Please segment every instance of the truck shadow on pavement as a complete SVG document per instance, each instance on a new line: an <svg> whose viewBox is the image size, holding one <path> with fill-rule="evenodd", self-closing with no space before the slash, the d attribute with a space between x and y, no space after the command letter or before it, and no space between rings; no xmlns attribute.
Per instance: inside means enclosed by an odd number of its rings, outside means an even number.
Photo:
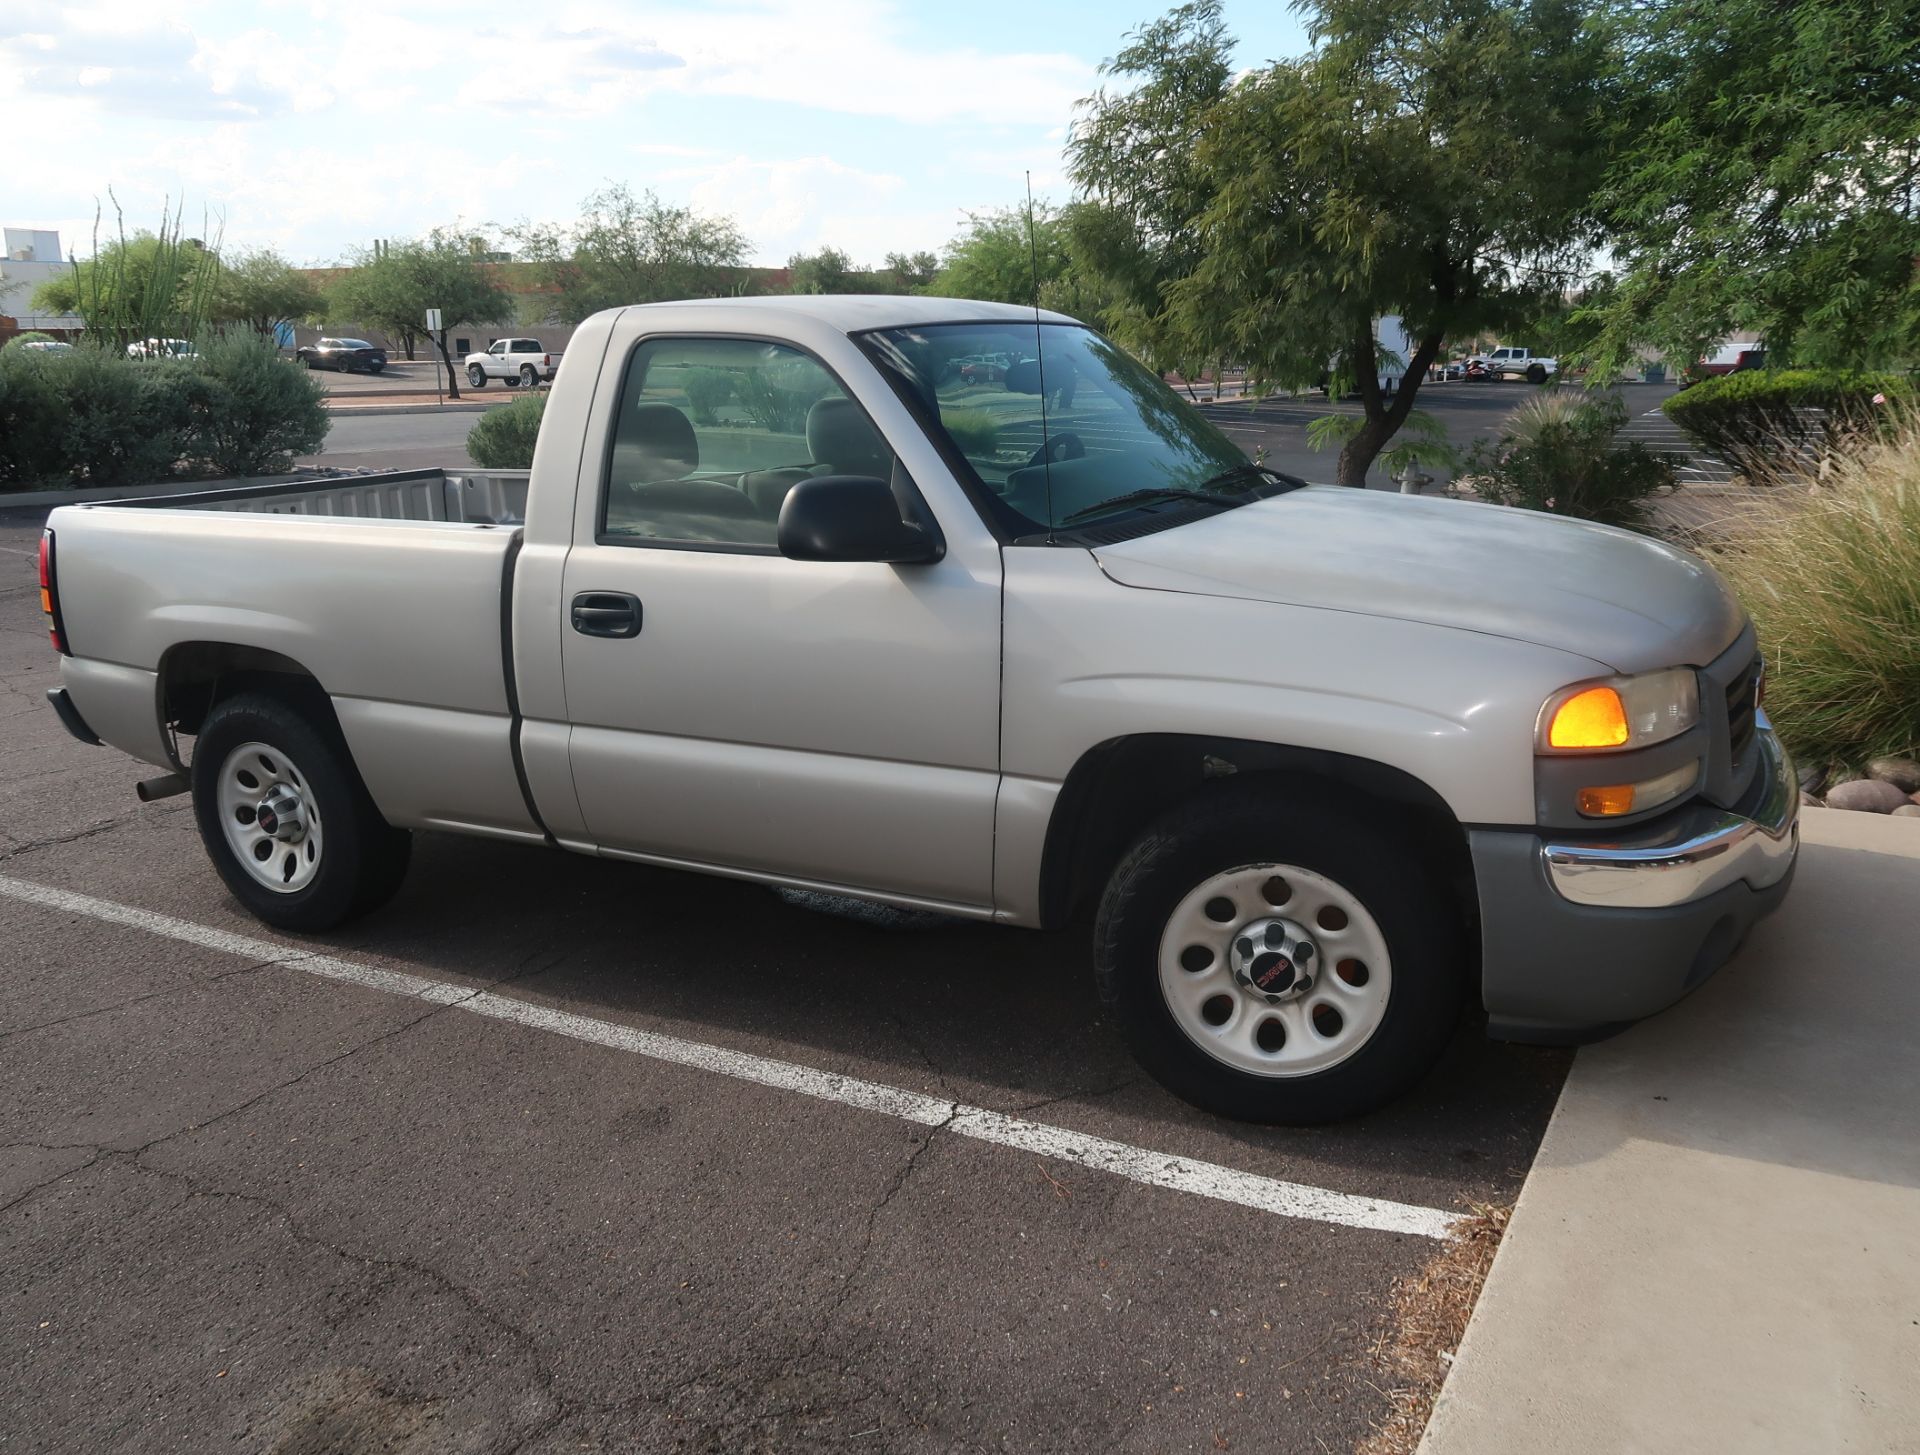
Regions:
<svg viewBox="0 0 1920 1455"><path fill-rule="evenodd" d="M1152 1140L1198 1155L1231 1158L1235 1145L1379 1172L1418 1168L1449 1183L1518 1188L1565 1074L1568 1053L1491 1043L1476 1016L1466 1016L1438 1067L1401 1101L1362 1119L1321 1129L1269 1128L1227 1122L1184 1105L1144 1076L1101 1010L1093 987L1085 925L1043 934L928 916L829 913L764 886L476 840L422 834L407 885L387 909L324 939L344 950L391 958L432 974L497 983L509 993L699 1039L1008 1112L1054 1119L1053 1104L1074 1101L1074 1125L1123 1140L1173 1128Z"/></svg>

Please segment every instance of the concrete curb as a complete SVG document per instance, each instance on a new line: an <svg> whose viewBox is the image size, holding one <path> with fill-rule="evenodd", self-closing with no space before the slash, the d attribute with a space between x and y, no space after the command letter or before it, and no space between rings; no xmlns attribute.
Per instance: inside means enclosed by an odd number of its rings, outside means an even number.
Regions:
<svg viewBox="0 0 1920 1455"><path fill-rule="evenodd" d="M329 413L343 416L354 415L369 415L374 416L431 413L481 413L509 402L505 399L469 402L464 399L456 402L433 403L356 405L352 404L326 404Z"/></svg>

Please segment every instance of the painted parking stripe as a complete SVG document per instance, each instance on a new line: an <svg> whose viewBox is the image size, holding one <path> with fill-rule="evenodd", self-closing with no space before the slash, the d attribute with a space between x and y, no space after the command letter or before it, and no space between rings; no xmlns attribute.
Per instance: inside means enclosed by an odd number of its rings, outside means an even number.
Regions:
<svg viewBox="0 0 1920 1455"><path fill-rule="evenodd" d="M900 1088L574 1014L482 990L474 990L235 933L1 874L0 894L32 905L134 929L220 952L472 1013L592 1044L841 1104L1108 1173L1137 1183L1219 1200L1287 1217L1369 1230L1436 1238L1448 1238L1457 1216L1440 1209L1355 1195L1266 1177L1217 1164L1159 1152Z"/></svg>

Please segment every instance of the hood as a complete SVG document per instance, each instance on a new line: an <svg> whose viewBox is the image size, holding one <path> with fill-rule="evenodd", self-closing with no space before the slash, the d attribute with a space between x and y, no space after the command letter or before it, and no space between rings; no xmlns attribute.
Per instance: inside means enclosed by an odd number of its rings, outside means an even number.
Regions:
<svg viewBox="0 0 1920 1455"><path fill-rule="evenodd" d="M1704 665L1725 650L1743 627L1744 613L1710 565L1685 552L1629 531L1508 507L1331 486L1309 486L1168 530L1093 550L1105 574L1124 586L1272 602L1438 624L1578 653L1624 673L1675 665Z"/></svg>

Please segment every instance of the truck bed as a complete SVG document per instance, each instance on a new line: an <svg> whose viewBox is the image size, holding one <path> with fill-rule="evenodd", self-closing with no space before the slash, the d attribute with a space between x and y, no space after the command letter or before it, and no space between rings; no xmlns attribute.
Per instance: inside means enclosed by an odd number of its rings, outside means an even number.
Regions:
<svg viewBox="0 0 1920 1455"><path fill-rule="evenodd" d="M247 490L221 489L109 502L103 504L148 509L213 510L254 514L307 515L369 519L512 525L524 523L530 471L422 469L310 482L299 481Z"/></svg>
<svg viewBox="0 0 1920 1455"><path fill-rule="evenodd" d="M72 656L63 663L63 681L83 716L102 736L149 762L170 766L178 757L157 710L175 654L241 650L256 669L307 674L325 692L377 804L395 825L450 827L514 837L540 837L520 788L511 751L513 700L504 612L526 501L528 473L425 470L60 508L53 515L64 622Z"/></svg>

